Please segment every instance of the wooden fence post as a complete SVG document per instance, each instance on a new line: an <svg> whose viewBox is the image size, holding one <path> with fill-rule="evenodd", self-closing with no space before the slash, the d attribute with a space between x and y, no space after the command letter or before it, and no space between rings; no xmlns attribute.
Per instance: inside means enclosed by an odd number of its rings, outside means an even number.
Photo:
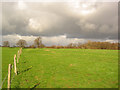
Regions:
<svg viewBox="0 0 120 90"><path fill-rule="evenodd" d="M18 49L17 58L17 63L19 63L19 54L20 54Z"/></svg>
<svg viewBox="0 0 120 90"><path fill-rule="evenodd" d="M14 56L14 71L17 76L17 72L16 63L16 53Z"/></svg>
<svg viewBox="0 0 120 90"><path fill-rule="evenodd" d="M10 84L11 80L11 64L9 64L8 69L8 90L10 90L10 86L11 82Z"/></svg>

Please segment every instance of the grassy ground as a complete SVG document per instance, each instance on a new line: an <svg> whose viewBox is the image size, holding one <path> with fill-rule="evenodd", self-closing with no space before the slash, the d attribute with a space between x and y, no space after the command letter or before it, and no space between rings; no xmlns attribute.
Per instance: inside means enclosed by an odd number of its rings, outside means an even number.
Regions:
<svg viewBox="0 0 120 90"><path fill-rule="evenodd" d="M117 88L118 86L118 51L116 50L99 50L79 49L47 49L43 48L45 49L23 49L23 52L20 58L20 61L18 65L17 63L18 74L13 80L11 84L12 89L13 88ZM8 68L8 64L13 62L13 55L17 52L18 48L3 48L3 54L2 52L3 61L2 65L3 69L3 79L7 73ZM4 87L8 87L5 83Z"/></svg>

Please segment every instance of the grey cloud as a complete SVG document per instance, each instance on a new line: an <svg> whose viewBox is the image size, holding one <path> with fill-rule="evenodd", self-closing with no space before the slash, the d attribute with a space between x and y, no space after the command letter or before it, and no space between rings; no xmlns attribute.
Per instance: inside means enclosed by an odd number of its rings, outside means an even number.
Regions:
<svg viewBox="0 0 120 90"><path fill-rule="evenodd" d="M95 12L85 16L80 14L79 11L81 11L83 9L78 10L78 11L74 12L74 2L73 4L67 3L25 3L26 5L26 9L24 10L19 10L17 6L17 3L3 3L3 13L2 11L3 17L3 27L2 32L3 30L3 35L17 34L25 36L31 36L29 35L38 36L51 36L63 35L65 34L67 38L77 38L96 39L107 39L105 38L113 39L117 39L118 27L118 21L117 3L112 3L114 2L110 3L94 3L89 6L88 9L90 9L94 8L95 10ZM32 19L31 23L37 23L37 24L29 26L30 22L30 19ZM80 5L82 4L80 3L79 3ZM39 28L34 28L37 27Z"/></svg>

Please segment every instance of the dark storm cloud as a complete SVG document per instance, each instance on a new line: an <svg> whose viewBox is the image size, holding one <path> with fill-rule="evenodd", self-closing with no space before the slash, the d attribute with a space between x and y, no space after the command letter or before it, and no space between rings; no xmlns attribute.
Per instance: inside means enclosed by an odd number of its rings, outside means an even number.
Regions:
<svg viewBox="0 0 120 90"><path fill-rule="evenodd" d="M84 9L81 7L82 3L78 3L76 4L79 4L79 8L75 7L76 3L24 3L24 4L26 4L21 7L18 7L18 3L17 2L15 3L3 3L3 13L2 11L3 17L3 24L2 33L3 35L7 35L18 34L23 36L27 36L31 35L36 36L48 36L46 37L53 36L64 35L64 33L67 37L68 38L77 38L96 39L117 39L118 27L118 11L117 2L107 3L84 3L89 6L87 6L87 10L90 11L94 8L94 12L89 14L84 15L82 15L81 11ZM83 14L85 13L87 12L83 11Z"/></svg>

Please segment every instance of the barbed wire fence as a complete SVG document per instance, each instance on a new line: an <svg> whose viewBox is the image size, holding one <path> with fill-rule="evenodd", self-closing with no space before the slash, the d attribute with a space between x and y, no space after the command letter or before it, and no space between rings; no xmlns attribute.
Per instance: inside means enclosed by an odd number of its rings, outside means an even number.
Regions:
<svg viewBox="0 0 120 90"><path fill-rule="evenodd" d="M6 74L6 75L2 82L0 86L0 88L1 90L6 80L8 80L7 84L8 84L7 88L10 88L11 86L11 84L17 74L17 66L16 68L17 65L15 64L19 63L19 60L22 52L22 48L20 48L17 53L17 58L15 53L14 58L14 65L10 64L8 64L12 66L9 68L8 66L8 74ZM13 70L14 68L14 72L12 77L11 79L11 74L13 73L11 73ZM8 78L7 79L7 77L8 77Z"/></svg>

